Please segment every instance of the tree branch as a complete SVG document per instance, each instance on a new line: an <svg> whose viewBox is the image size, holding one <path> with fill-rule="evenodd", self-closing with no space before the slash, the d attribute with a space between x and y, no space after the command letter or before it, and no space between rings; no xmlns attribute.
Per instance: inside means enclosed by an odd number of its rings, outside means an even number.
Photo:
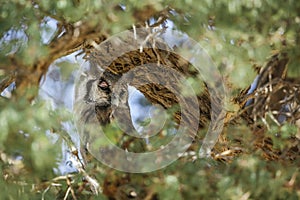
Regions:
<svg viewBox="0 0 300 200"><path fill-rule="evenodd" d="M41 78L47 71L49 66L57 59L64 56L68 55L76 51L81 49L85 49L88 45L87 41L94 40L98 42L102 42L106 39L106 35L101 31L101 26L92 26L87 22L83 23L78 21L77 23L73 24L71 29L68 29L66 33L60 37L54 40L48 45L50 53L36 61L32 66L25 66L18 69L16 80L17 90L16 94L20 97L26 95L27 100L31 100L36 96L36 92L29 95L25 92L30 88L38 85ZM18 66L23 66L22 64Z"/></svg>
<svg viewBox="0 0 300 200"><path fill-rule="evenodd" d="M4 91L8 86L16 80L16 78L15 73L11 73L11 74L7 76L2 80L1 79L0 86L0 93Z"/></svg>

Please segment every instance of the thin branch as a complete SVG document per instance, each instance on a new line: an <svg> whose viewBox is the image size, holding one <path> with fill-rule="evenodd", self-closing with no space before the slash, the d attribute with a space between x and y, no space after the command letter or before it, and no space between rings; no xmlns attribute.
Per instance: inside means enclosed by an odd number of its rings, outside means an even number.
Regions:
<svg viewBox="0 0 300 200"><path fill-rule="evenodd" d="M69 194L71 189L71 187L69 186L64 197L64 200L67 200Z"/></svg>
<svg viewBox="0 0 300 200"><path fill-rule="evenodd" d="M0 86L0 93L6 89L9 85L15 81L16 77L14 73L11 74L7 76L2 80L1 79Z"/></svg>

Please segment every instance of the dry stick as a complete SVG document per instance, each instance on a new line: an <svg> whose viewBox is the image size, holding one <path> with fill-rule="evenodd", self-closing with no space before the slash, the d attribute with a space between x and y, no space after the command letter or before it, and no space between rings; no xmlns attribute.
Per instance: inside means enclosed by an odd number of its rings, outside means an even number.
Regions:
<svg viewBox="0 0 300 200"><path fill-rule="evenodd" d="M56 182L56 181L65 180L69 177L74 177L74 175L73 174L69 174L64 176L59 176L52 179L51 181Z"/></svg>
<svg viewBox="0 0 300 200"><path fill-rule="evenodd" d="M45 195L51 187L51 185L50 185L43 191L42 196L42 200L44 200Z"/></svg>
<svg viewBox="0 0 300 200"><path fill-rule="evenodd" d="M90 184L90 189L91 189L93 193L97 195L99 190L101 191L99 192L102 192L101 189L100 185L97 180L94 179L90 177L86 171L84 169L84 165L81 161L78 154L78 150L74 147L76 146L72 146L69 148L74 150L72 150L72 154L75 158L77 162L78 163L80 163L79 167L78 165L76 167L79 172L79 173L83 174L83 175Z"/></svg>
<svg viewBox="0 0 300 200"><path fill-rule="evenodd" d="M63 200L67 200L68 194L69 196L70 188L69 186L68 188L65 195Z"/></svg>
<svg viewBox="0 0 300 200"><path fill-rule="evenodd" d="M298 172L297 170L296 173L295 171L291 178L289 182L286 184L290 187L293 187L296 181L297 176Z"/></svg>
<svg viewBox="0 0 300 200"><path fill-rule="evenodd" d="M57 183L53 183L61 180L66 180L67 178L67 176L72 177L75 175L68 175L66 176L59 176L54 178L50 181L46 182L46 184L49 184L47 188L43 191L42 196L42 200L46 199L45 198L45 195L49 190L52 186L59 187L63 185Z"/></svg>
<svg viewBox="0 0 300 200"><path fill-rule="evenodd" d="M79 173L83 174L83 175L90 184L90 189L91 189L93 193L97 195L99 190L101 190L100 185L95 179L91 178L88 174L84 169L84 165L79 157L77 148L75 146L71 138L68 134L60 134L67 144L69 149L70 149L72 154L76 160L77 163L81 165L76 165L76 167L79 172ZM52 180L52 181L56 181L65 179L67 180L74 176L69 174L65 176L60 176L53 179ZM72 196L75 195L75 194L72 188L71 187L70 191L72 194Z"/></svg>
<svg viewBox="0 0 300 200"><path fill-rule="evenodd" d="M71 194L74 200L78 200L77 199L75 195L75 193L72 187L72 181L71 183L70 178L68 175L66 180L69 188L67 189L70 189Z"/></svg>
<svg viewBox="0 0 300 200"><path fill-rule="evenodd" d="M154 27L155 27L159 26L165 22L169 17L169 12L172 11L172 7L171 9L169 6L167 7L163 10L160 12L160 15L156 22L153 24L149 26L153 28Z"/></svg>

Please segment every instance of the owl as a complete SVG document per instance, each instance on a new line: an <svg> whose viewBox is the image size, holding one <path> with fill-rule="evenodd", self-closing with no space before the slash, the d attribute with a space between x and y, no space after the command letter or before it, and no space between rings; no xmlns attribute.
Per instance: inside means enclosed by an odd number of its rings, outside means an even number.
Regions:
<svg viewBox="0 0 300 200"><path fill-rule="evenodd" d="M80 73L75 89L75 95L74 110L77 129L81 137L82 149L82 154L87 154L89 150L88 151L89 142L94 140L95 134L91 134L91 131L98 131L94 129L100 129L109 125L114 122L116 122L119 128L125 133L134 134L136 131L133 125L130 113L130 109L128 101L128 85L119 80L121 79L121 75L116 75L109 71L106 71L102 69L94 63L90 61L89 66ZM87 128L90 124L93 130Z"/></svg>

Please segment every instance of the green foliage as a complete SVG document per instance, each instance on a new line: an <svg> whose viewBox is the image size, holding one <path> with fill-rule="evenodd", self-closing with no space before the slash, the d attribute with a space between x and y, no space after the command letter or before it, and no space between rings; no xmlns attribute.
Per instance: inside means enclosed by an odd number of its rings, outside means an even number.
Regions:
<svg viewBox="0 0 300 200"><path fill-rule="evenodd" d="M186 32L193 38L199 41L212 57L215 63L224 68L222 70L230 79L235 85L239 85L243 88L251 83L255 75L251 68L254 64L261 65L265 62L266 57L270 56L273 50L284 50L289 52L292 64L289 69L289 73L295 77L299 76L299 52L297 49L299 45L299 27L300 22L298 12L299 14L300 5L298 1L276 2L278 1L233 1L222 0L218 1L188 1L164 2L175 8L179 8L179 14L171 17L176 22L177 28Z"/></svg>
<svg viewBox="0 0 300 200"><path fill-rule="evenodd" d="M298 127L292 124L285 124L280 127L279 127L276 125L272 125L269 131L268 132L268 136L273 139L272 140L274 144L274 148L276 148L282 150L292 147L292 143L290 141L291 138L295 137L296 133L297 135Z"/></svg>
<svg viewBox="0 0 300 200"><path fill-rule="evenodd" d="M1 101L1 107L2 107L0 115L1 123L1 130L0 151L5 153L7 157L14 160L21 158L24 164L24 169L32 169L37 174L30 174L27 178L33 179L40 178L46 179L52 176L49 172L53 172L53 168L56 167L56 162L60 152L59 142L55 142L54 137L52 141L50 136L55 134L50 131L52 129L59 129L61 121L68 119L67 114L62 112L49 112L49 106L44 102L36 102L33 106L21 100L20 102L7 102ZM45 136L47 131L51 135Z"/></svg>

